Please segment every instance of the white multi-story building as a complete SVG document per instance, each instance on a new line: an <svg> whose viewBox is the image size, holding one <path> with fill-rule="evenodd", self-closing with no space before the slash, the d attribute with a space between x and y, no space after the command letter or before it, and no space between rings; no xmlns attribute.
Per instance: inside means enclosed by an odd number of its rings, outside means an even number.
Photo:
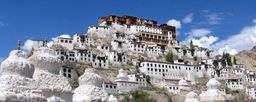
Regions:
<svg viewBox="0 0 256 102"><path fill-rule="evenodd" d="M116 85L117 83L117 88L119 92L119 93L123 93L130 92L130 91L135 89L138 88L138 83L137 81L129 80L129 79L126 74L124 70L122 69L120 69L115 81Z"/></svg>
<svg viewBox="0 0 256 102"><path fill-rule="evenodd" d="M72 38L64 37L58 37L58 39L57 44L58 44L66 48L71 51L72 49L73 51L73 39Z"/></svg>
<svg viewBox="0 0 256 102"><path fill-rule="evenodd" d="M253 83L251 84L256 84L256 72L252 71L248 71L246 74L245 79L247 81Z"/></svg>
<svg viewBox="0 0 256 102"><path fill-rule="evenodd" d="M122 52L123 53L116 52L118 51L112 51L114 52L110 52L109 55L108 60L109 58L110 63L117 65L126 65L128 61L128 57L126 53Z"/></svg>
<svg viewBox="0 0 256 102"><path fill-rule="evenodd" d="M129 47L129 51L132 51L134 53L144 53L146 48L146 45L145 44L137 43L131 43Z"/></svg>
<svg viewBox="0 0 256 102"><path fill-rule="evenodd" d="M117 94L118 93L117 84L113 83L104 82L102 86L102 87L107 93L112 94Z"/></svg>
<svg viewBox="0 0 256 102"><path fill-rule="evenodd" d="M137 25L133 25L131 26L130 27L131 31L134 32L147 32L151 33L162 34L162 29L154 27L141 26Z"/></svg>
<svg viewBox="0 0 256 102"><path fill-rule="evenodd" d="M153 83L158 83L162 81L164 79L180 79L185 78L187 80L194 80L195 77L203 77L204 70L204 66L203 65L197 66L181 64L165 63L161 62L143 61L145 62L141 62L140 67L140 71L145 74L150 76Z"/></svg>
<svg viewBox="0 0 256 102"><path fill-rule="evenodd" d="M168 85L168 92L174 94L179 94L180 92L180 90L179 85L171 84L173 85Z"/></svg>
<svg viewBox="0 0 256 102"><path fill-rule="evenodd" d="M256 86L252 86L254 87L247 87L246 90L246 94L252 99L256 99Z"/></svg>
<svg viewBox="0 0 256 102"><path fill-rule="evenodd" d="M216 59L218 60L213 60L213 67L214 71L213 75L216 79L223 80L227 79L229 76L229 72L230 68L229 70L226 60L220 59Z"/></svg>
<svg viewBox="0 0 256 102"><path fill-rule="evenodd" d="M75 62L76 61L75 58L75 52L71 51L58 49L57 51L56 49L56 55L58 55L61 60L65 62Z"/></svg>
<svg viewBox="0 0 256 102"><path fill-rule="evenodd" d="M139 83L138 84L138 86L146 86L147 84L146 79L147 78L143 75L129 74L128 77L129 80L132 81Z"/></svg>
<svg viewBox="0 0 256 102"><path fill-rule="evenodd" d="M187 91L191 90L190 84L192 84L186 80L182 78L183 79L177 80L179 79L166 79L165 81L167 84L167 89L169 90L166 90L170 93L174 94L178 94L182 91Z"/></svg>
<svg viewBox="0 0 256 102"><path fill-rule="evenodd" d="M236 75L242 76L245 75L245 70L246 66L242 64L235 64L237 65L233 65L233 73Z"/></svg>
<svg viewBox="0 0 256 102"><path fill-rule="evenodd" d="M243 84L242 78L229 78L225 80L225 85L232 90L240 90L244 89Z"/></svg>

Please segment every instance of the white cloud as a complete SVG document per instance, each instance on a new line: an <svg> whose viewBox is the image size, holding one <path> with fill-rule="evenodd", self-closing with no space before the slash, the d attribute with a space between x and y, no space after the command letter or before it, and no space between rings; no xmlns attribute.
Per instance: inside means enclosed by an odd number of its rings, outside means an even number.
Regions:
<svg viewBox="0 0 256 102"><path fill-rule="evenodd" d="M253 23L256 24L256 19L255 20L254 18Z"/></svg>
<svg viewBox="0 0 256 102"><path fill-rule="evenodd" d="M188 34L187 32L188 36L187 37L183 43L188 44L191 42L189 41L193 41L193 44L199 46L199 47L210 48L212 44L216 42L219 38L215 36L209 35L213 32L210 29L206 28L200 28L198 29L192 29Z"/></svg>
<svg viewBox="0 0 256 102"><path fill-rule="evenodd" d="M216 13L212 13L204 16L206 17L209 24L219 24L222 22L220 21L224 19L220 17L220 14Z"/></svg>
<svg viewBox="0 0 256 102"><path fill-rule="evenodd" d="M189 34L189 37L200 37L208 35L213 32L209 29L207 28L200 28L198 29L193 29L188 33L186 34Z"/></svg>
<svg viewBox="0 0 256 102"><path fill-rule="evenodd" d="M233 49L237 51L238 52L243 50L247 50L252 48L252 47L256 45L256 24L255 24L251 26L244 27L239 34L234 35L213 45L212 44L212 48L216 51L214 52L218 52L220 48L221 49L225 49L226 46L228 46L228 48L233 50Z"/></svg>
<svg viewBox="0 0 256 102"><path fill-rule="evenodd" d="M182 43L189 44L192 39L193 43L193 44L199 46L199 47L210 48L212 44L216 42L218 39L218 37L214 36L202 36L204 37L196 38L187 38L186 41L185 41Z"/></svg>
<svg viewBox="0 0 256 102"><path fill-rule="evenodd" d="M223 55L221 54L225 53L228 53L232 55L234 55L238 53L237 50L230 48L229 45L225 45L224 47L218 49L218 54L216 51L215 54Z"/></svg>
<svg viewBox="0 0 256 102"><path fill-rule="evenodd" d="M183 18L182 22L186 24L191 23L193 19L193 13L191 13L187 15Z"/></svg>
<svg viewBox="0 0 256 102"><path fill-rule="evenodd" d="M67 34L63 34L57 37L66 38L71 38L71 36Z"/></svg>
<svg viewBox="0 0 256 102"><path fill-rule="evenodd" d="M3 22L0 21L0 27L6 26L7 24Z"/></svg>
<svg viewBox="0 0 256 102"><path fill-rule="evenodd" d="M167 24L167 25L176 27L176 29L180 29L181 27L182 26L180 21L175 19L172 19L168 21Z"/></svg>

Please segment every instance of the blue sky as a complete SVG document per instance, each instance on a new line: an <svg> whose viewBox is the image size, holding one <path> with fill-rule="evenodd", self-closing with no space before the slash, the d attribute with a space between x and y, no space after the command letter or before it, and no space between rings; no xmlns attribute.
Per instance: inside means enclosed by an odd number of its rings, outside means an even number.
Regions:
<svg viewBox="0 0 256 102"><path fill-rule="evenodd" d="M204 40L200 42L205 47L217 49L221 48L223 46L228 45L226 49L230 50L234 49L239 51L250 48L255 43L250 40L256 41L249 38L248 42L242 45L240 44L232 46L231 44L239 39L241 36L246 38L247 34L251 37L255 37L256 35L254 31L256 22L252 23L254 19L256 19L256 0L186 0L109 0L73 0L71 3L71 0L0 0L0 33L1 37L0 44L0 58L7 58L9 51L17 48L17 40L19 39L24 42L28 39L46 39L50 40L53 37L63 34L85 33L89 25L97 25L97 20L99 16L105 16L114 14L117 15L131 15L156 20L160 23L166 23L170 20L174 21L174 24L180 23L182 28L178 29L179 33L178 39L185 42L190 39L197 40ZM205 45L211 36L217 38L217 40ZM251 45L240 49L235 49L239 46L247 45ZM186 16L189 21L182 21ZM203 33L198 35L193 33L193 31L199 33ZM241 42L247 40L240 38ZM253 33L251 35L247 33Z"/></svg>

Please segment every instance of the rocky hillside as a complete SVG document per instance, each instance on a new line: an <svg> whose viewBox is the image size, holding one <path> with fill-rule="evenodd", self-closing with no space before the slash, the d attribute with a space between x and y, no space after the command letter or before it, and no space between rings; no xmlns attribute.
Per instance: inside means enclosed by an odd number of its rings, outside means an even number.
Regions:
<svg viewBox="0 0 256 102"><path fill-rule="evenodd" d="M250 69L256 71L256 46L253 47L253 48L249 50L245 50L240 52L236 55L235 56L237 60L238 65L239 64L243 64L247 65L248 69Z"/></svg>

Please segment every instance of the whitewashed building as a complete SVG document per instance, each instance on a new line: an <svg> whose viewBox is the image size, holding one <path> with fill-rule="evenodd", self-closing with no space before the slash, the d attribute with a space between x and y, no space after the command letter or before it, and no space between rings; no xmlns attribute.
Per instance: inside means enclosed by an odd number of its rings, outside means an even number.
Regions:
<svg viewBox="0 0 256 102"><path fill-rule="evenodd" d="M248 71L248 73L246 73L245 80L252 83L252 84L256 84L256 72L252 71Z"/></svg>
<svg viewBox="0 0 256 102"><path fill-rule="evenodd" d="M129 79L126 74L124 70L122 69L120 69L115 81L116 85L117 83L117 88L120 94L121 93L125 93L135 89L138 88L138 83L137 81L133 81L129 80Z"/></svg>
<svg viewBox="0 0 256 102"><path fill-rule="evenodd" d="M246 66L242 64L235 64L237 65L233 65L233 73L236 75L242 76L245 75L245 70Z"/></svg>
<svg viewBox="0 0 256 102"><path fill-rule="evenodd" d="M252 86L254 87L247 87L246 90L246 94L252 99L256 99L256 86Z"/></svg>
<svg viewBox="0 0 256 102"><path fill-rule="evenodd" d="M242 78L229 78L225 80L225 85L232 90L240 90L244 89L243 84Z"/></svg>
<svg viewBox="0 0 256 102"><path fill-rule="evenodd" d="M117 94L118 93L117 84L113 83L104 82L102 86L102 87L107 93L112 94Z"/></svg>
<svg viewBox="0 0 256 102"><path fill-rule="evenodd" d="M57 44L58 44L66 48L71 51L72 49L73 51L73 39L72 38L62 37L58 37L58 39Z"/></svg>
<svg viewBox="0 0 256 102"><path fill-rule="evenodd" d="M62 50L61 49L57 50L54 51L56 51L56 55L58 55L59 59L60 59L65 62L75 62L76 61L75 58L76 60L75 56L75 52L66 50Z"/></svg>
<svg viewBox="0 0 256 102"><path fill-rule="evenodd" d="M185 78L187 80L193 80L195 76L196 77L203 77L204 70L204 66L202 65L197 66L181 64L165 63L161 62L145 61L140 63L140 71L145 74L150 76L153 83L158 83L162 81L164 79L180 79Z"/></svg>
<svg viewBox="0 0 256 102"><path fill-rule="evenodd" d="M108 59L110 62L111 63L117 65L126 65L128 61L128 57L126 53L122 52L120 52L120 53L116 51L113 51L109 53L109 55Z"/></svg>

